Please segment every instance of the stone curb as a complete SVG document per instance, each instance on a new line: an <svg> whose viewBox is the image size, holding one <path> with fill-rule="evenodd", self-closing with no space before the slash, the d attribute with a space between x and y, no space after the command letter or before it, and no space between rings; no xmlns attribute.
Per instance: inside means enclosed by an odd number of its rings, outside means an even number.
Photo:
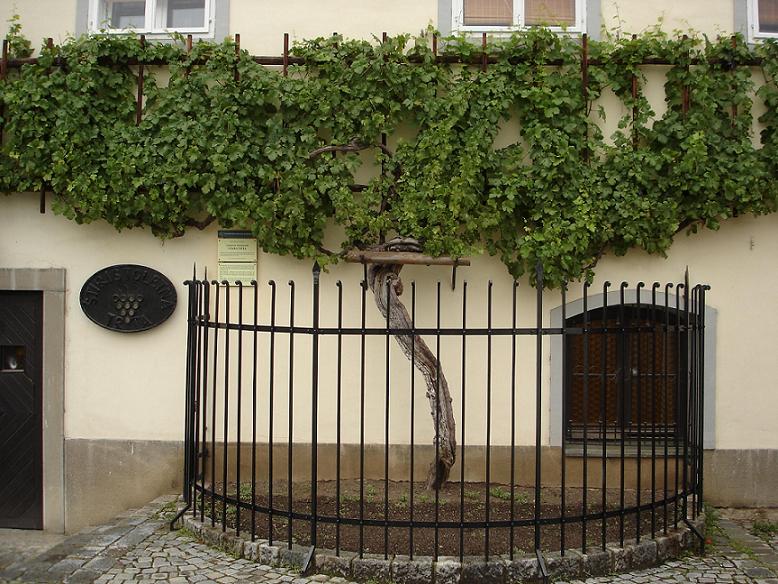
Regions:
<svg viewBox="0 0 778 584"><path fill-rule="evenodd" d="M511 561L506 555L487 561L474 558L460 562L458 558L440 557L436 562L430 557L415 557L412 561L406 556L390 556L387 560L382 556L366 554L361 558L350 552L342 552L338 557L333 550L316 550L314 569L318 572L357 581L394 582L401 584L474 584L478 583L513 584L543 581L538 561L535 556L514 557ZM544 556L550 579L572 579L606 575L646 569L678 557L685 551L695 548L697 542L689 527L680 527L675 530L669 531L667 535L621 546L609 544L604 551L598 548L586 554L573 550L566 551L563 557L558 551ZM250 541L198 520L186 514L178 524L193 533L206 544L219 548L236 557L275 567L302 568L310 548L294 544L290 550L286 545L269 544L267 540ZM701 515L692 523L701 534L705 535L705 515Z"/></svg>

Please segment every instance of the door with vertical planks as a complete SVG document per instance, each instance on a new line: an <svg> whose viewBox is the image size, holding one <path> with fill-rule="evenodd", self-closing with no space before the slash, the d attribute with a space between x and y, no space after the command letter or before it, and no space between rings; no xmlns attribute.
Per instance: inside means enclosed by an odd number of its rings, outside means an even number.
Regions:
<svg viewBox="0 0 778 584"><path fill-rule="evenodd" d="M0 528L43 529L42 469L42 293L0 291Z"/></svg>

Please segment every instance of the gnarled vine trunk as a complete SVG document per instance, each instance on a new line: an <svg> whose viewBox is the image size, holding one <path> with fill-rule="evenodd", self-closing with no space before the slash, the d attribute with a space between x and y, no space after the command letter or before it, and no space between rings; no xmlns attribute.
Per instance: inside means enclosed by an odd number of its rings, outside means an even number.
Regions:
<svg viewBox="0 0 778 584"><path fill-rule="evenodd" d="M422 374L426 383L426 395L428 399L435 429L435 438L436 456L429 469L427 479L427 488L437 490L446 483L455 460L456 448L455 423L451 397L447 381L443 373L439 360L420 336L407 334L397 334L395 338L406 357L414 362L415 366ZM369 285L374 295L376 304L382 315L388 319L390 328L410 329L413 323L406 308L399 298L403 290L403 285L400 276L402 265L389 264L387 265L371 265L369 272Z"/></svg>

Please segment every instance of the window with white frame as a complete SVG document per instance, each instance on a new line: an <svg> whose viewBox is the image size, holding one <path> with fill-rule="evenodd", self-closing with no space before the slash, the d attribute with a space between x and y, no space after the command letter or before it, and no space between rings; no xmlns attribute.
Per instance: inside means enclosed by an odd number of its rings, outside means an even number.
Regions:
<svg viewBox="0 0 778 584"><path fill-rule="evenodd" d="M513 28L521 28L533 26L546 26L554 29L581 32L585 32L585 0L452 0L453 31L503 31Z"/></svg>
<svg viewBox="0 0 778 584"><path fill-rule="evenodd" d="M750 11L750 31L752 39L757 38L778 38L778 0L751 0Z"/></svg>
<svg viewBox="0 0 778 584"><path fill-rule="evenodd" d="M153 34L163 34L174 32L189 34L212 34L212 0L93 0L91 7L90 22L90 29L118 33L131 32Z"/></svg>

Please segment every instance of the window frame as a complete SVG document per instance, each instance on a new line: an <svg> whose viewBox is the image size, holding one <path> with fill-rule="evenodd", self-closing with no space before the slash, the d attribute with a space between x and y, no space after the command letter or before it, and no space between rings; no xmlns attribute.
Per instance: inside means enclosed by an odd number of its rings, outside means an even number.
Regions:
<svg viewBox="0 0 778 584"><path fill-rule="evenodd" d="M499 33L508 33L515 30L523 30L531 27L524 25L525 14L524 5L526 0L513 0L513 23L509 25L464 25L464 0L451 0L451 32L478 33L486 32ZM575 0L575 7L576 21L575 25L567 27L555 26L547 27L551 30L560 33L578 35L586 32L587 0Z"/></svg>
<svg viewBox="0 0 778 584"><path fill-rule="evenodd" d="M104 33L113 35L132 34L143 34L152 38L169 38L172 34L191 34L197 38L214 38L215 9L213 0L205 0L204 16L205 26L201 27L156 27L155 23L161 21L163 8L161 0L145 0L145 26L141 28L102 28L102 23L97 21L100 14L100 5L103 0L90 0L89 6L88 29L91 33Z"/></svg>
<svg viewBox="0 0 778 584"><path fill-rule="evenodd" d="M762 32L759 28L759 15L758 4L759 0L747 0L748 35L748 42L752 43L764 39L778 39L778 32Z"/></svg>
<svg viewBox="0 0 778 584"><path fill-rule="evenodd" d="M718 310L709 304L705 305L704 340L705 344L704 395L705 421L703 431L703 444L706 449L716 448L716 405L717 333ZM563 426L561 422L564 391L564 377L563 340L561 335L551 335L548 349L550 358L550 379L545 394L547 406L544 412L544 427L548 437L548 445L555 447L563 446ZM562 319L563 311L567 319L583 313L583 301L580 297L576 299L570 298L565 305L557 305L548 312L550 327L562 329L563 325ZM588 309L591 311L602 307L606 297L609 310L620 305L620 291L611 289L606 294L595 293L588 295ZM674 293L658 291L656 295L657 306L664 306L666 301L669 307L679 306L683 311L684 297L678 298ZM638 302L635 288L628 288L624 295L624 306Z"/></svg>

